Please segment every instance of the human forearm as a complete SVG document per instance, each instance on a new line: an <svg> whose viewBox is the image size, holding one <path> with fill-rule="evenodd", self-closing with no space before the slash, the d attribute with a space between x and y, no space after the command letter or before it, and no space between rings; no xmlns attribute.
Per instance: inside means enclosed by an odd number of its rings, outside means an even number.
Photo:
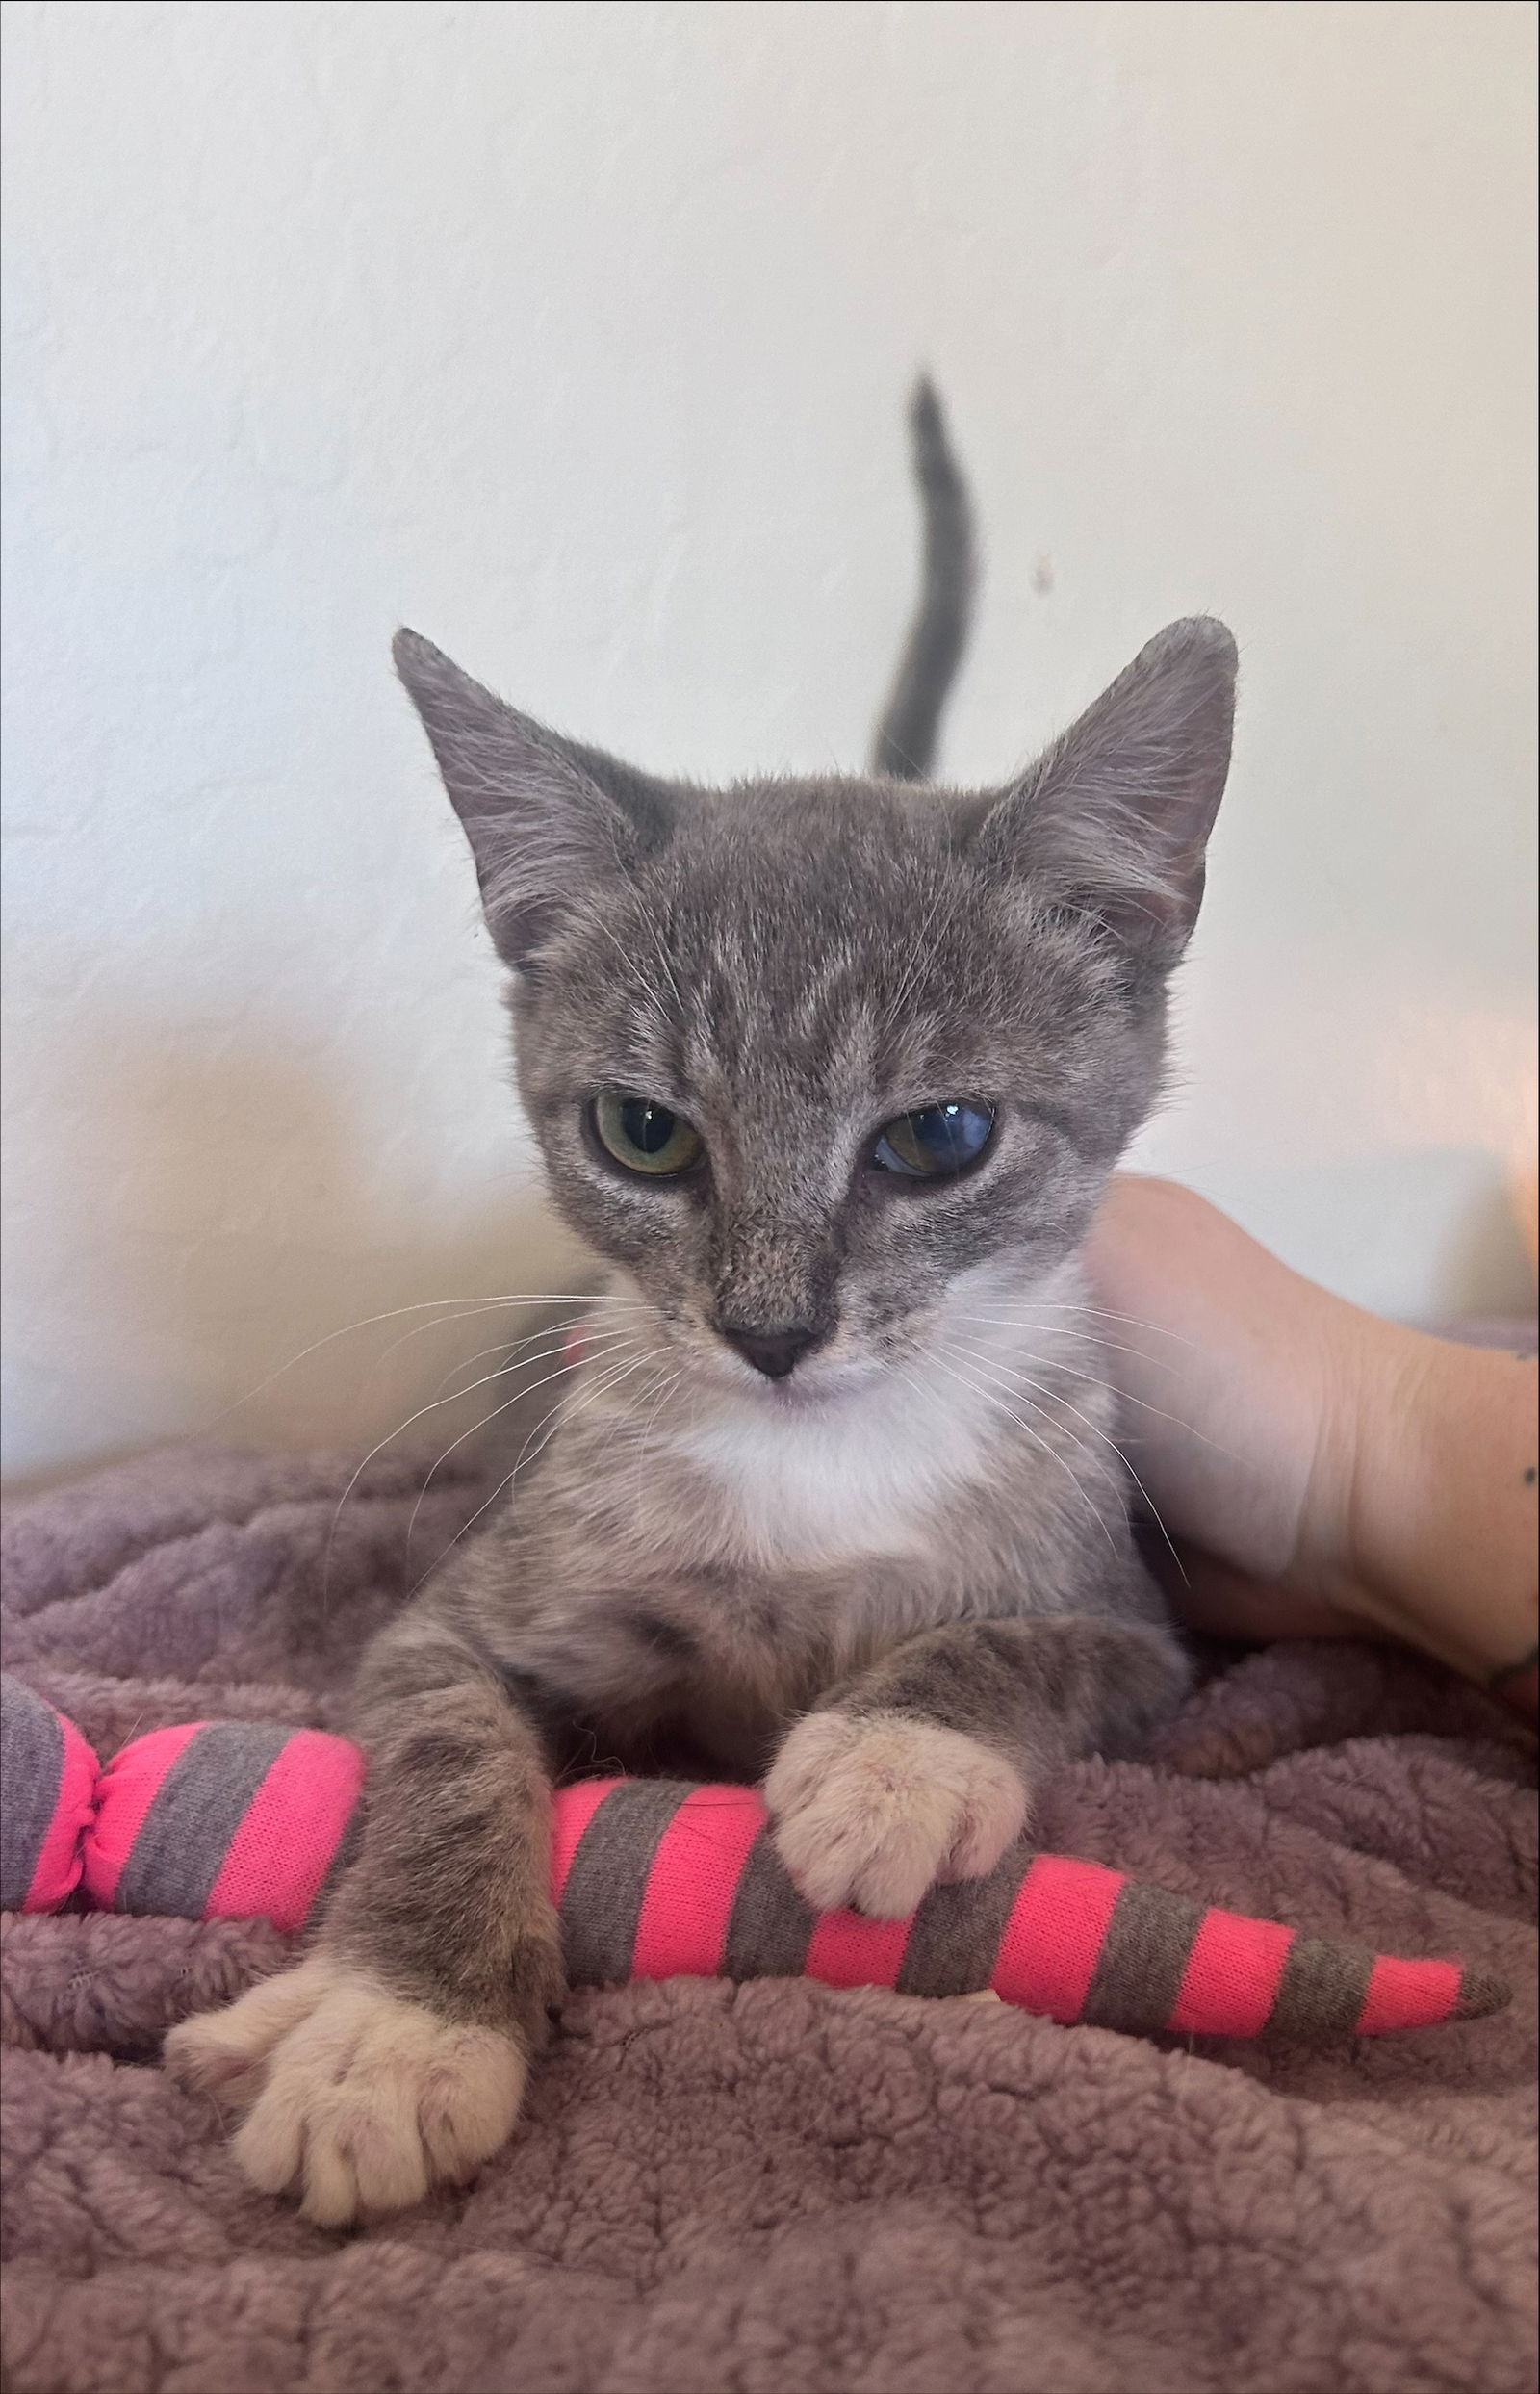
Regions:
<svg viewBox="0 0 1540 2394"><path fill-rule="evenodd" d="M1111 1186L1088 1253L1097 1296L1117 1326L1107 1356L1129 1405L1128 1428L1141 1479L1184 1558L1170 1593L1189 1624L1245 1636L1372 1633L1402 1638L1491 1686L1532 1716L1536 1599L1536 1367L1533 1355L1469 1348L1391 1324L1301 1278L1204 1199L1175 1185L1120 1174Z"/></svg>

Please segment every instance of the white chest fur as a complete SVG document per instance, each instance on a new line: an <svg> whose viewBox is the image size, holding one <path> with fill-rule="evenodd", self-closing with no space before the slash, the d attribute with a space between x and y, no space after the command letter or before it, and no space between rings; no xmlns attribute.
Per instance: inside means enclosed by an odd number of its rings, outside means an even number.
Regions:
<svg viewBox="0 0 1540 2394"><path fill-rule="evenodd" d="M760 1568L817 1567L858 1557L912 1553L921 1545L925 1523L947 1494L982 1476L999 1427L997 1411L956 1381L927 1388L918 1374L912 1379L885 1377L868 1387L805 1409L752 1403L727 1405L715 1419L673 1434L674 1451L707 1477L721 1506L725 1542Z"/></svg>

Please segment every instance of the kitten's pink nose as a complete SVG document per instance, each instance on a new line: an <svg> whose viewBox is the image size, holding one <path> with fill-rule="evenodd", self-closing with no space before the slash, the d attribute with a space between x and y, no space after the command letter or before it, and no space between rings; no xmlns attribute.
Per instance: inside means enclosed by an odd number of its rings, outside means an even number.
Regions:
<svg viewBox="0 0 1540 2394"><path fill-rule="evenodd" d="M722 1336L760 1373L774 1380L788 1377L803 1354L818 1343L820 1334L811 1326L804 1324L750 1326L722 1322L717 1325Z"/></svg>

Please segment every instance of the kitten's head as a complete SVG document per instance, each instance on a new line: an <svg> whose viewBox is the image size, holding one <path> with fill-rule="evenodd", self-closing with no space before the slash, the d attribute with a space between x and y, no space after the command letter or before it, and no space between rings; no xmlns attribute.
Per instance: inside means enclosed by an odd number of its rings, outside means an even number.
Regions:
<svg viewBox="0 0 1540 2394"><path fill-rule="evenodd" d="M1042 1278L1078 1245L1108 1172L1155 1099L1163 1064L1167 980L1190 938L1203 889L1204 849L1228 772L1236 658L1225 628L1197 618L1168 628L1034 766L1000 791L970 794L868 778L747 782L716 793L657 781L542 729L493 697L414 632L398 634L395 655L473 848L490 931L512 974L519 1081L563 1216L634 1281L680 1361L702 1377L783 1402L832 1392L917 1353L945 1307Z"/></svg>

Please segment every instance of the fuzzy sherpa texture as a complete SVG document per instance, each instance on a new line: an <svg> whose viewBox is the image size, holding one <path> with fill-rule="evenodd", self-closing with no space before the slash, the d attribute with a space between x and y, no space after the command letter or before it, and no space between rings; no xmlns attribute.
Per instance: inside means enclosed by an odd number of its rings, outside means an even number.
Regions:
<svg viewBox="0 0 1540 2394"><path fill-rule="evenodd" d="M154 2067L164 2028L277 1966L285 1944L267 1926L81 1916L7 1920L3 1990L7 2387L31 2394L1516 2394L1533 2384L1535 1797L1532 1738L1486 1698L1404 1657L1318 1644L1220 1660L1150 1762L1072 1764L1051 1786L1040 1826L1044 1845L1151 1875L1185 1893L1404 1952L1456 1952L1516 1985L1505 2016L1311 2053L1128 2039L981 2005L787 1982L644 1984L572 1998L515 2140L472 2188L349 2237L317 2230L243 2185L217 2120ZM340 1725L339 1692L360 1646L480 1497L468 1474L431 1498L405 1553L421 1461L371 1464L327 1543L345 1469L208 1450L165 1454L19 1506L6 1524L6 1662L73 1716L104 1758L143 1728L212 1715Z"/></svg>

